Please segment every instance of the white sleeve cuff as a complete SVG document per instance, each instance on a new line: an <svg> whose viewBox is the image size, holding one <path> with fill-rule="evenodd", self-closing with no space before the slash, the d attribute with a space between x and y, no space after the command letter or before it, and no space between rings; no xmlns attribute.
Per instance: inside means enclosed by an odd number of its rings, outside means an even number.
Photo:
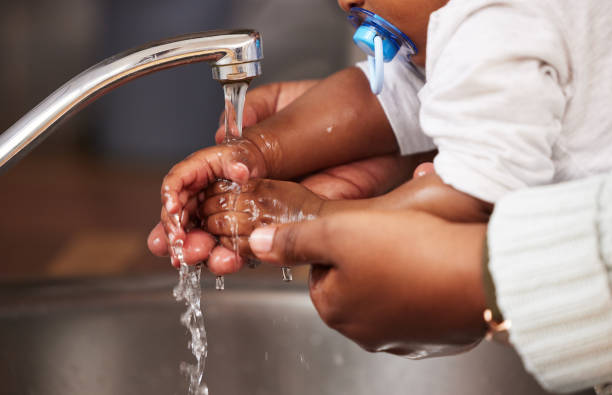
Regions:
<svg viewBox="0 0 612 395"><path fill-rule="evenodd" d="M419 117L420 104L418 93L425 83L417 73L405 65L398 59L384 65L385 78L382 92L377 97L394 132L401 154L406 155L435 149L432 139L424 134L420 126ZM368 62L360 62L356 65L368 76Z"/></svg>
<svg viewBox="0 0 612 395"><path fill-rule="evenodd" d="M547 390L568 392L612 381L612 268L610 259L612 255L612 175L594 177L575 182L525 190L504 197L496 206L488 230L491 273L495 283L498 304L505 318L512 321L511 340L522 358L526 367Z"/></svg>

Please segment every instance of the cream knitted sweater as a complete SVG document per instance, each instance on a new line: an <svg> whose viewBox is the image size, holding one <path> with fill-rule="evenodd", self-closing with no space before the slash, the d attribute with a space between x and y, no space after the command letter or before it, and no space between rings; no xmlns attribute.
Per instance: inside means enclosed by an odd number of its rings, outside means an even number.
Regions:
<svg viewBox="0 0 612 395"><path fill-rule="evenodd" d="M546 389L561 392L573 391L599 384L601 393L612 393L601 383L612 383L612 173L572 182L523 190L506 196L497 203L489 225L488 236L489 240L490 268L495 284L498 304L505 318L512 320L511 341L521 356L526 367Z"/></svg>

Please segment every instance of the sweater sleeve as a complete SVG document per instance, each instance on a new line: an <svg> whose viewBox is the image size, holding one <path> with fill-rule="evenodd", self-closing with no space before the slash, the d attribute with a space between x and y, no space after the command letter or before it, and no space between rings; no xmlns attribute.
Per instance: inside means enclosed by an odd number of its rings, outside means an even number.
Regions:
<svg viewBox="0 0 612 395"><path fill-rule="evenodd" d="M403 63L398 59L384 65L385 78L382 92L377 96L382 107L396 137L401 154L406 155L433 150L435 147L432 140L422 132L419 122L419 115L420 103L417 95L424 83L424 78L418 69L414 69ZM356 65L368 76L368 62L361 62Z"/></svg>
<svg viewBox="0 0 612 395"><path fill-rule="evenodd" d="M421 125L425 133L432 138L439 151L434 163L437 173L446 183L463 192L488 202L495 202L505 193L522 188L550 183L554 176L553 147L560 134L566 103L564 84L568 77L568 60L565 54L563 37L547 19L533 13L531 9L502 1L488 2L470 0L453 2L433 16L429 26L427 70L427 83L419 94L422 105L420 115ZM537 35L532 31L537 25Z"/></svg>
<svg viewBox="0 0 612 395"><path fill-rule="evenodd" d="M612 174L567 183L524 190L505 196L496 206L488 229L490 269L495 283L498 304L505 318L512 320L511 341L519 353L526 367L547 390L567 392L612 382Z"/></svg>

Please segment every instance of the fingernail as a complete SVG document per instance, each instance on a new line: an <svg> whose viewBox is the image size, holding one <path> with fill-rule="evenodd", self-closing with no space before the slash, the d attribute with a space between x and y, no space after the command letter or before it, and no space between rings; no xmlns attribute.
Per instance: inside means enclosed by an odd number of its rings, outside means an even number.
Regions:
<svg viewBox="0 0 612 395"><path fill-rule="evenodd" d="M276 229L275 227L263 227L259 228L252 232L249 238L249 243L252 250L256 253L263 253L270 252L272 249L273 242Z"/></svg>
<svg viewBox="0 0 612 395"><path fill-rule="evenodd" d="M417 177L421 177L426 175L428 173L425 171L418 171L417 173Z"/></svg>

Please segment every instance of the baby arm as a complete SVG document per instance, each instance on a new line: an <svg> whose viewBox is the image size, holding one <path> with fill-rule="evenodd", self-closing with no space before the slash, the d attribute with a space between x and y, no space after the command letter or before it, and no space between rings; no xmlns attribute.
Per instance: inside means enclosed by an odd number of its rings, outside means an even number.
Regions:
<svg viewBox="0 0 612 395"><path fill-rule="evenodd" d="M390 210L407 209L425 212L451 222L473 222L486 223L493 209L493 205L466 194L444 183L436 173L431 170L424 175L414 178L386 194L374 198L350 201L328 201L322 207L320 215L327 215L340 211L366 209ZM420 171L416 168L415 175Z"/></svg>
<svg viewBox="0 0 612 395"><path fill-rule="evenodd" d="M266 177L278 179L290 179L333 166L369 157L397 152L398 148L395 137L383 110L377 99L371 92L365 75L358 68L348 68L333 75L314 86L280 112L245 130L244 134L245 138L251 140L265 151L266 160L268 171Z"/></svg>

